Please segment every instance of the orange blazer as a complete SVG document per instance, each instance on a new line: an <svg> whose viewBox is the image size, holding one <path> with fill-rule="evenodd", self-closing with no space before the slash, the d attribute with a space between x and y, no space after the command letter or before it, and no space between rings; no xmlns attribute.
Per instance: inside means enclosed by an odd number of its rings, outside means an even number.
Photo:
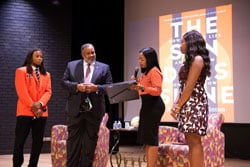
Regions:
<svg viewBox="0 0 250 167"><path fill-rule="evenodd" d="M140 96L141 95L145 94L149 94L153 96L160 96L162 91L162 88L163 76L159 69L157 67L153 67L148 73L147 75L143 74L142 75L139 80L139 84L143 85L144 87L144 91L143 93L140 89L139 91Z"/></svg>
<svg viewBox="0 0 250 167"><path fill-rule="evenodd" d="M15 78L15 85L18 98L17 105L16 116L34 116L34 114L31 110L31 107L34 102L41 102L46 109L46 113L45 111L42 116L44 117L48 117L48 110L47 104L50 99L52 94L50 73L48 72L47 71L47 75L40 75L40 83L37 81L36 76L34 70L32 74L27 73L26 71L26 67L21 67L16 69Z"/></svg>

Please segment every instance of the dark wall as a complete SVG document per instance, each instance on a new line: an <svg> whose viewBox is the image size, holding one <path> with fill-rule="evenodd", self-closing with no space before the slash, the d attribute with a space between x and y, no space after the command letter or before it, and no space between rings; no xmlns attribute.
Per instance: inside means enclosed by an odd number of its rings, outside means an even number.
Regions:
<svg viewBox="0 0 250 167"><path fill-rule="evenodd" d="M124 59L123 60L124 54L124 0L108 0L104 1L96 0L84 0L84 6L82 6L80 1L74 1L73 4L72 45L72 59L77 59L81 58L80 51L81 45L87 42L93 43L95 47L96 53L96 60L109 64L113 78L113 82L119 82L123 81ZM108 98L107 101L107 111L109 115L108 127L112 127L113 120L118 120L119 115L118 111L119 106L116 104L109 105Z"/></svg>
<svg viewBox="0 0 250 167"><path fill-rule="evenodd" d="M231 158L250 159L250 135L250 124L232 123L224 123L221 128L225 136L225 157Z"/></svg>
<svg viewBox="0 0 250 167"><path fill-rule="evenodd" d="M0 2L0 73L0 113L2 117L0 117L0 154L11 154L13 148L16 117L15 118L17 96L15 90L14 79L15 69L23 64L24 60L29 49L36 47L43 49L45 64L52 77L52 97L49 103L49 115L46 128L45 137L50 137L51 127L55 124L65 124L66 116L64 110L67 93L60 87L60 80L66 67L68 61L80 58L80 48L83 43L90 42L96 46L97 60L101 61L110 65L114 82L123 81L123 0L109 0L104 2L96 0L92 0L84 1L85 5L80 4L79 1L59 0L60 4L53 4L51 0L6 0ZM109 105L107 100L107 111L110 117L110 125L111 127L113 117L117 117L118 105ZM29 136L26 142L24 152L30 152L31 140L31 136ZM49 143L45 143L43 151L49 151L50 147ZM97 5L103 6L97 12Z"/></svg>
<svg viewBox="0 0 250 167"><path fill-rule="evenodd" d="M45 0L35 0L7 0L0 2L0 72L1 70L0 79L0 131L0 153L3 154L12 153L16 120L15 116L17 96L15 91L14 78L16 68L21 66L23 63L27 53L31 48L38 47L42 49L44 54L44 60L47 70L51 73L52 81L52 97L49 103L49 117L47 121L45 136L50 136L50 131L52 124L65 124L65 117L64 110L66 95L59 84L65 67L66 67L66 62L70 60L71 50L71 36L72 12L71 3L56 6ZM25 145L25 152L30 151L31 136L30 135Z"/></svg>
<svg viewBox="0 0 250 167"><path fill-rule="evenodd" d="M78 9L82 2L73 2L73 16L72 47L72 59L80 59L80 51L81 45L87 42L93 43L95 46L97 56L97 60L101 61L110 65L111 70L114 82L123 81L123 71L124 39L124 17L124 8L123 0L108 0L104 1L91 0L84 1L84 5L82 9ZM97 6L101 7L97 11Z"/></svg>

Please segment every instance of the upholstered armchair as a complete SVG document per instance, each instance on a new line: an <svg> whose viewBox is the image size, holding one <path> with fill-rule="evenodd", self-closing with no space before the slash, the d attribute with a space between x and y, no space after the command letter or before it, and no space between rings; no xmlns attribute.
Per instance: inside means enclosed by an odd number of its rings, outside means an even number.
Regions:
<svg viewBox="0 0 250 167"><path fill-rule="evenodd" d="M188 154L189 150L188 146L185 140L184 134L179 131L176 127L166 126L159 126L159 143L158 156L157 167L164 167L166 166L171 167L188 167L190 166L188 158ZM202 142L204 151L204 155L205 167L224 167L225 157L224 159L225 149L224 151L225 144L225 140L224 133L220 130L221 126L224 121L224 116L218 112L214 114L210 114L209 116L207 134L206 136L202 137Z"/></svg>
<svg viewBox="0 0 250 167"><path fill-rule="evenodd" d="M66 161L67 157L66 148L66 141L68 136L67 127L66 125L55 125L52 127L51 136L51 152L52 166L55 167L66 167ZM98 134L98 138L93 165L95 167L106 167L108 163L109 157L109 142L110 132L108 128L107 129L106 124L108 120L108 115L106 112L101 123L100 128Z"/></svg>

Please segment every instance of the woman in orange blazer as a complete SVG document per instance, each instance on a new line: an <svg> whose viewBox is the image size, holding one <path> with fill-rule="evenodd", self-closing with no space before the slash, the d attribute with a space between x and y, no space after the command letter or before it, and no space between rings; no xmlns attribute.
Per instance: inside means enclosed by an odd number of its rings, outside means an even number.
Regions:
<svg viewBox="0 0 250 167"><path fill-rule="evenodd" d="M139 51L138 58L139 63L141 70L141 74L140 78L136 78L136 76L133 76L132 79L136 80L138 84L131 85L131 88L137 90L140 96L141 100L141 107L139 115L139 124L137 136L137 143L145 145L145 151L147 163L147 167L155 167L157 160L159 139L158 138L158 131L160 123L161 118L165 110L165 105L161 97L163 77L160 66L159 67L158 57L156 52L154 48L150 47L145 47Z"/></svg>
<svg viewBox="0 0 250 167"><path fill-rule="evenodd" d="M33 49L28 53L23 66L16 69L15 78L15 82L16 92L18 97L16 115L17 117L15 133L15 139L13 157L13 167L21 167L24 161L23 154L23 149L27 136L32 128L32 148L28 167L36 167L38 162L39 156L42 148L44 132L46 123L46 120L48 116L48 109L47 104L50 99L52 94L50 73L46 71L43 61L43 55L41 49ZM39 70L37 72L38 78L36 75L35 69Z"/></svg>

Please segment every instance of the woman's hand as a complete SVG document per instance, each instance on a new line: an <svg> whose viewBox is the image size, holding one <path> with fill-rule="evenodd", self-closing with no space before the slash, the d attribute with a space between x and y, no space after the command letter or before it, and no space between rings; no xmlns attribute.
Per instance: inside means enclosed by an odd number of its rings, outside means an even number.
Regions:
<svg viewBox="0 0 250 167"><path fill-rule="evenodd" d="M178 120L179 115L181 107L178 106L178 104L175 104L173 108L171 110L170 115L176 120Z"/></svg>
<svg viewBox="0 0 250 167"><path fill-rule="evenodd" d="M144 87L142 85L138 84L131 84L130 87L130 89L133 89L139 91L139 90L143 91L144 89Z"/></svg>
<svg viewBox="0 0 250 167"><path fill-rule="evenodd" d="M132 80L136 80L134 81L139 82L139 78L135 77L133 74L130 79Z"/></svg>

